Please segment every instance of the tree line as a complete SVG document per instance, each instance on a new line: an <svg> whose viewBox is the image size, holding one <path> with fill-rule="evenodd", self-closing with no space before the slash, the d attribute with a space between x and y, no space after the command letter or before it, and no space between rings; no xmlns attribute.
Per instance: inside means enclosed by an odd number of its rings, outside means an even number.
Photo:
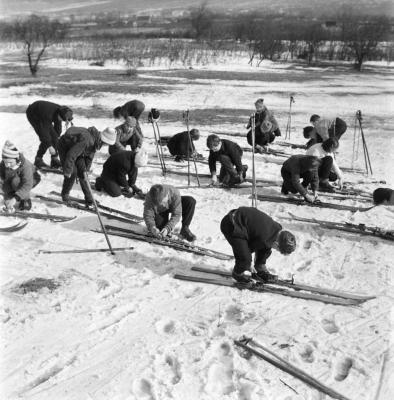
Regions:
<svg viewBox="0 0 394 400"><path fill-rule="evenodd" d="M304 59L310 65L323 59L353 61L356 69L360 71L364 62L370 60L388 59L394 48L392 40L394 23L387 16L367 16L351 12L328 18L324 20L280 15L269 15L259 12L251 12L235 17L214 13L207 8L206 3L192 9L189 16L181 21L182 30L162 31L162 37L179 37L192 38L198 41L206 41L216 48L224 41L234 41L245 44L249 51L249 63L255 61L258 65L262 60ZM31 74L36 75L39 63L46 49L51 45L65 41L72 25L43 16L31 15L29 17L0 23L0 39L23 43ZM124 34L131 35L125 31Z"/></svg>

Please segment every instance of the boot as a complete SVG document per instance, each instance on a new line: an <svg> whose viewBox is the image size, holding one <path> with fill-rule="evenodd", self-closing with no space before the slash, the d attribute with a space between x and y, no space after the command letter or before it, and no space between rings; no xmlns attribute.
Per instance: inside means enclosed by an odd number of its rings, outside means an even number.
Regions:
<svg viewBox="0 0 394 400"><path fill-rule="evenodd" d="M189 227L185 226L182 226L182 228L180 232L180 236L181 236L187 240L187 241L191 242L195 240L196 240L196 236L190 231Z"/></svg>
<svg viewBox="0 0 394 400"><path fill-rule="evenodd" d="M55 156L51 156L51 160L50 167L56 169L60 169L62 166L60 161L57 155L53 155Z"/></svg>
<svg viewBox="0 0 394 400"><path fill-rule="evenodd" d="M94 209L94 204L92 199L86 199L85 197L85 208L90 210L94 210L95 208Z"/></svg>
<svg viewBox="0 0 394 400"><path fill-rule="evenodd" d="M19 209L22 211L27 211L31 210L32 206L32 204L31 199L24 199L26 200L21 200L19 204Z"/></svg>
<svg viewBox="0 0 394 400"><path fill-rule="evenodd" d="M331 185L330 185L328 181L320 181L319 186L319 191L323 192L334 193L335 191L334 187Z"/></svg>
<svg viewBox="0 0 394 400"><path fill-rule="evenodd" d="M246 173L248 169L248 165L243 165L243 170L242 175L243 179L246 179Z"/></svg>
<svg viewBox="0 0 394 400"><path fill-rule="evenodd" d="M267 269L265 265L255 265L254 267L256 271L256 273L252 275L266 283L276 281L278 278L278 276L270 273Z"/></svg>
<svg viewBox="0 0 394 400"><path fill-rule="evenodd" d="M100 191L103 189L102 180L101 176L100 176L96 178L95 184L94 186L95 190Z"/></svg>
<svg viewBox="0 0 394 400"><path fill-rule="evenodd" d="M253 283L252 277L251 277L250 273L248 274L246 273L250 271L245 271L241 273L237 273L234 269L232 272L232 278L236 281L244 284Z"/></svg>
<svg viewBox="0 0 394 400"><path fill-rule="evenodd" d="M49 168L49 165L46 164L41 157L36 157L34 163L34 164L38 169L43 168Z"/></svg>

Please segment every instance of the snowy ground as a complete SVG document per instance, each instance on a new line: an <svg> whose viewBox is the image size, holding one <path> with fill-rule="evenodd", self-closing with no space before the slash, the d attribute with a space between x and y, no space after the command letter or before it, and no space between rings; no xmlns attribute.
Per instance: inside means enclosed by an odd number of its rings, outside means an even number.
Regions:
<svg viewBox="0 0 394 400"><path fill-rule="evenodd" d="M226 262L116 237L110 237L113 247L134 246L134 251L118 252L114 257L107 253L69 254L43 254L42 250L101 248L106 246L104 237L89 230L99 227L96 216L60 206L51 206L33 199L34 211L79 217L65 224L32 219L22 231L2 236L1 338L2 398L7 399L205 399L274 400L323 399L321 394L256 357L247 357L233 345L233 340L247 334L350 399L380 400L393 398L394 392L389 380L393 373L393 244L382 239L350 235L283 219L291 212L299 216L338 221L347 221L394 229L394 213L391 207L379 207L362 214L265 202L257 205L296 234L298 247L290 257L284 257L275 252L269 260L269 268L284 277L295 275L297 281L378 296L358 307L343 307L267 294L258 294L221 287L177 281L171 277L175 272L188 272L193 265L232 268L232 262ZM138 77L161 90L152 93L149 87L134 94L132 80L120 91L116 79L104 82L96 77L96 69L78 64L78 69L59 60L46 65L47 70L60 66L73 74L90 73L88 83L97 89L90 94L61 94L62 76L57 77L58 88L50 92L54 83L4 84L0 91L1 145L9 138L33 161L38 141L23 112L27 105L42 98L78 109L74 121L77 126L95 126L99 129L118 124L110 118L112 108L137 97L149 108L156 107L162 111L161 135L170 135L183 130L182 111L190 107L191 127L199 127L203 134L196 148L206 156L205 138L212 132L246 133L244 128L256 98L264 97L267 105L277 116L284 135L287 121L289 95L294 93L292 142L303 143L302 130L313 113L331 117L339 115L349 123L348 131L340 142L339 165L351 167L355 110L363 110L364 128L374 171L374 178L348 173L345 178L354 186L370 192L378 186L372 180L384 180L393 188L393 77L388 67L374 67L364 74L329 69L309 69L265 63L259 69L231 63L194 70L172 70L144 69ZM194 186L180 191L197 199L197 209L191 228L198 238L197 245L231 254L231 249L220 233L220 220L230 209L251 204L250 190L199 189ZM188 178L175 175L161 176L157 162L151 126L145 122L142 126L153 164L141 170L137 184L147 191L153 183L164 182L185 188ZM110 198L98 193L96 199L106 205L142 215L143 203L138 199ZM257 156L257 177L280 180L280 159ZM58 288L25 293L18 289L22 283L35 278L53 279ZM33 193L46 195L61 188L62 176L45 175ZM92 178L99 174L106 155L104 147L96 156L91 174ZM279 187L258 188L260 193L279 193ZM0 226L9 226L13 220L1 217ZM245 162L251 167L251 153L244 153ZM354 200L345 200L344 204L366 206ZM198 164L200 173L209 173L206 165ZM239 144L247 146L246 138L234 137ZM271 147L294 153L298 151L275 145ZM354 167L363 168L361 153ZM79 186L75 185L73 195L82 196ZM178 170L180 166L168 161L169 168ZM91 115L92 108L106 111ZM166 119L166 112L179 117ZM78 80L77 89L87 82ZM196 114L207 115L203 122ZM107 90L109 84L118 90Z"/></svg>

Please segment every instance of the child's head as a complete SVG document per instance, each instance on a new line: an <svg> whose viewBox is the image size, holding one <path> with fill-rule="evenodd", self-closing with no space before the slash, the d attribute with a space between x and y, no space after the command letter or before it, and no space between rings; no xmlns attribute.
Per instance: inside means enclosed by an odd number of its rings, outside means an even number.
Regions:
<svg viewBox="0 0 394 400"><path fill-rule="evenodd" d="M200 133L198 129L191 129L190 132L191 139L194 140L194 141L199 139L200 135Z"/></svg>
<svg viewBox="0 0 394 400"><path fill-rule="evenodd" d="M315 127L315 124L319 121L321 117L319 115L315 114L314 114L310 117L310 121Z"/></svg>
<svg viewBox="0 0 394 400"><path fill-rule="evenodd" d="M307 126L303 128L303 134L304 138L308 139L309 138L311 137L311 133L314 129L314 127L312 126Z"/></svg>
<svg viewBox="0 0 394 400"><path fill-rule="evenodd" d="M330 153L334 152L339 147L339 143L336 137L331 137L322 143L322 147L325 152Z"/></svg>
<svg viewBox="0 0 394 400"><path fill-rule="evenodd" d="M262 98L258 98L260 99L257 99L255 103L255 107L257 112L261 112L266 108L264 104L264 99Z"/></svg>
<svg viewBox="0 0 394 400"><path fill-rule="evenodd" d="M158 206L159 205L160 205L166 196L164 189L164 187L160 184L156 184L152 186L149 191L149 194L154 205Z"/></svg>
<svg viewBox="0 0 394 400"><path fill-rule="evenodd" d="M373 193L373 201L375 205L379 205L384 204L390 201L391 196L393 192L394 191L388 188L377 188Z"/></svg>
<svg viewBox="0 0 394 400"><path fill-rule="evenodd" d="M207 137L207 146L210 150L215 151L219 151L221 146L221 141L218 135L212 134Z"/></svg>
<svg viewBox="0 0 394 400"><path fill-rule="evenodd" d="M14 144L7 140L4 145L3 149L2 150L2 159L6 168L12 168L10 169L16 168L20 161L20 155L19 151Z"/></svg>

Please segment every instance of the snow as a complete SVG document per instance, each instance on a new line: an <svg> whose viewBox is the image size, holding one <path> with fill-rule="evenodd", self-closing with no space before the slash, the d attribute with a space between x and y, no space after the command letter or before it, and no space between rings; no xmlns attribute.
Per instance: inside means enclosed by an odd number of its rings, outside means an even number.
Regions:
<svg viewBox="0 0 394 400"><path fill-rule="evenodd" d="M298 282L378 296L358 307L342 307L269 294L258 294L226 288L174 280L173 273L188 272L193 265L231 269L232 263L113 236L109 237L113 247L134 246L133 251L119 251L113 256L107 253L45 254L42 250L105 248L104 236L90 231L100 227L96 216L33 199L34 211L79 217L65 224L31 219L23 230L1 237L1 267L2 289L0 313L2 324L1 341L2 399L211 399L274 400L321 399L319 393L260 359L245 355L232 342L244 335L252 337L295 365L351 399L390 399L394 393L389 377L393 374L393 290L392 244L379 238L352 235L284 219L290 212L302 217L359 223L393 229L393 207L377 207L363 213L311 208L260 201L257 206L296 234L298 247L291 256L285 257L274 251L267 266L285 278L294 275ZM301 132L313 113L344 118L350 127L342 139L338 161L340 166L351 167L355 110L362 109L364 129L374 171L373 178L361 174L345 173L345 180L370 193L379 185L372 180L384 180L393 187L393 77L381 76L379 66L365 74L338 73L335 77L321 73L288 85L279 81L266 82L264 73L309 75L308 69L294 70L264 62L260 69L245 66L245 58L243 64L211 65L200 70L244 72L245 80L173 78L174 84L166 93L143 93L138 97L148 106L164 111L190 108L192 119L194 109L237 108L246 112L238 124L206 124L201 127L202 136L196 145L198 151L206 156L205 139L213 131L242 133L256 97L264 97L267 106L275 112L284 135L287 119L289 94L294 93L292 142L304 143ZM227 191L212 188L198 189L193 178L191 187L180 192L196 197L197 207L191 230L198 236L197 245L231 254L231 249L220 232L220 220L232 208L251 205L250 188ZM9 138L33 161L38 141L23 113L1 112L0 144ZM137 184L145 190L155 183L163 182L184 187L188 184L186 177L173 175L163 178L158 167L151 126L145 122L142 127L153 164L140 170ZM131 98L132 94L102 93L98 82L95 97L49 96L47 100L87 109L95 104L109 110ZM28 105L39 98L28 94L30 86L0 88L0 105ZM138 199L110 198L101 193L94 194L104 205L142 215L143 203ZM280 181L280 165L257 155L256 177ZM45 195L61 188L62 176L42 174L43 178L33 193ZM18 289L22 283L39 277L58 283L56 290L43 289L26 293ZM103 128L118 122L99 115L94 119L75 115L75 125ZM171 135L185 128L181 121L177 123L160 123L161 135ZM96 155L91 174L92 179L98 175L107 156L104 148ZM152 69L145 68L139 73L152 83L157 78ZM261 193L279 193L279 187L258 188ZM262 80L248 80L248 72L261 73ZM363 168L361 148L354 167ZM295 154L300 151L274 145L271 147ZM251 172L251 153L244 153L244 158ZM1 217L0 226L9 226L13 220ZM233 137L241 146L248 146L244 137ZM344 204L366 206L364 202L345 200ZM71 193L81 198L82 194L77 183ZM176 162L166 161L170 169L180 169ZM208 173L207 165L198 164L199 172ZM86 66L76 63L75 71ZM73 63L65 63L66 68L74 68Z"/></svg>

